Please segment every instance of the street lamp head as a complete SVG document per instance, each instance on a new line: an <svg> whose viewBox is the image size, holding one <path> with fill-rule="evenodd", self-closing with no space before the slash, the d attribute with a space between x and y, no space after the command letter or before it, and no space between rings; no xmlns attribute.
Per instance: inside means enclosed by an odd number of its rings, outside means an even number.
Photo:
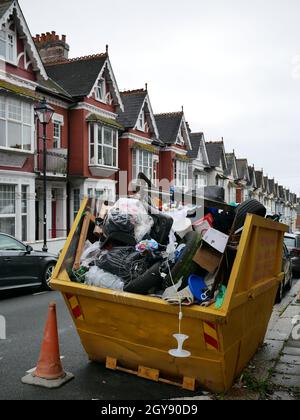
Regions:
<svg viewBox="0 0 300 420"><path fill-rule="evenodd" d="M45 98L43 98L39 104L35 107L35 113L40 123L45 125L49 124L55 111L47 102Z"/></svg>

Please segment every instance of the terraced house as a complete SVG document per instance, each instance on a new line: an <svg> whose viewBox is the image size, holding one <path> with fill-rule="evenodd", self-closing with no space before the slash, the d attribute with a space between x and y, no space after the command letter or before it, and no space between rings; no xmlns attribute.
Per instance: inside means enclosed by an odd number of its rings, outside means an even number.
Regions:
<svg viewBox="0 0 300 420"><path fill-rule="evenodd" d="M207 185L218 185L225 188L225 197L228 202L240 202L254 195L272 211L281 211L283 220L293 228L296 215L297 196L273 181L265 179L264 174L249 167L246 159L238 159L234 154L226 154L224 142L206 142L203 132L194 132L187 122L184 111L156 114L152 108L148 88L120 92L110 59L108 47L100 54L70 59L66 36L57 35L54 31L32 37L25 18L17 0L0 0L0 230L30 243L43 241L44 215L43 203L44 197L43 173L44 169L44 147L42 127L35 116L35 106L44 97L55 111L46 133L47 219L47 236L52 252L61 249L67 233L77 214L83 197L90 196L114 201L117 194L134 191L137 176L141 172L151 179L153 188L161 187L169 194L170 186L181 192Z"/></svg>

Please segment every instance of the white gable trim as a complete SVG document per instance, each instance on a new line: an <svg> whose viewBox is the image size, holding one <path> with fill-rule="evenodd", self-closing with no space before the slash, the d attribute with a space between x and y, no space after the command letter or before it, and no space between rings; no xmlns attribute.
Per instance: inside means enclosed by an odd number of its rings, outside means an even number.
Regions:
<svg viewBox="0 0 300 420"><path fill-rule="evenodd" d="M7 11L0 20L0 26L8 21L9 18L13 13L15 9L18 21L17 22L26 38L26 42L30 51L29 50L29 55L31 55L33 59L34 64L36 68L35 70L39 70L42 77L46 80L48 80L48 76L45 69L39 54L33 40L29 29L21 9L17 1L14 1Z"/></svg>
<svg viewBox="0 0 300 420"><path fill-rule="evenodd" d="M138 118L135 125L135 129L138 129L138 123L141 113L142 111L143 113L146 103L149 109L151 121L156 138L159 139L159 134L154 115L150 100L148 93L143 103L139 113Z"/></svg>
<svg viewBox="0 0 300 420"><path fill-rule="evenodd" d="M197 160L202 160L200 159L202 156L202 148L201 146L203 145L204 152L205 156L203 156L203 162L204 166L206 161L207 164L209 164L209 160L206 148L206 146L204 134L202 134L202 138L200 142L198 154Z"/></svg>
<svg viewBox="0 0 300 420"><path fill-rule="evenodd" d="M186 138L184 139L187 146L188 146L189 150L192 150L191 140L190 139L186 123L185 117L183 115L182 119L176 138L177 140L183 125L184 132L185 130ZM177 145L177 141L176 139L176 143Z"/></svg>
<svg viewBox="0 0 300 420"><path fill-rule="evenodd" d="M222 165L221 168L224 170L228 169L228 167L227 162L225 148L223 143L222 149L223 155L223 156L225 164L225 168L222 168L223 164L221 161Z"/></svg>
<svg viewBox="0 0 300 420"><path fill-rule="evenodd" d="M105 110L104 110L93 105L88 104L83 102L79 102L76 106L73 106L69 109L82 109L98 115L103 117L113 119L115 120L116 119L118 115L109 111Z"/></svg>
<svg viewBox="0 0 300 420"><path fill-rule="evenodd" d="M112 85L114 90L115 96L118 102L120 108L124 113L124 106L121 97L116 80L110 62L109 58L107 58L92 88L90 93L89 93L88 97L92 97L94 93L99 80L102 78L106 69L109 71L112 82Z"/></svg>

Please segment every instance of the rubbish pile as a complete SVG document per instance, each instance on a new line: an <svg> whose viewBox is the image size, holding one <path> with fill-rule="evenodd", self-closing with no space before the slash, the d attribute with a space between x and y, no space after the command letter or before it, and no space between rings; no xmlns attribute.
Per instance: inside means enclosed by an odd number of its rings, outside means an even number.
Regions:
<svg viewBox="0 0 300 420"><path fill-rule="evenodd" d="M221 206L216 201L214 207L204 207L200 218L193 221L188 217L188 210L183 207L179 209L160 210L137 198L121 198L112 207L103 202L96 215L84 213L76 257L70 277L74 281L85 285L129 293L158 297L171 304L213 306L218 309L222 307L225 297L230 274L233 266L247 213L259 214L265 218L266 210L257 200L249 200L241 205ZM215 203L209 202L210 206Z"/></svg>

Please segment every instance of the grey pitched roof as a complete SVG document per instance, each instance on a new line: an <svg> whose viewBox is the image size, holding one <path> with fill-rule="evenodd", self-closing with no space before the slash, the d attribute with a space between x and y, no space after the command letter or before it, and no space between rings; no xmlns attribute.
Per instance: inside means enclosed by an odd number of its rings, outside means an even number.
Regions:
<svg viewBox="0 0 300 420"><path fill-rule="evenodd" d="M256 173L254 167L255 166L249 166L248 168L250 179L249 181L250 185L257 186L256 177Z"/></svg>
<svg viewBox="0 0 300 420"><path fill-rule="evenodd" d="M284 191L283 186L280 185L279 188L279 197L282 199L284 199Z"/></svg>
<svg viewBox="0 0 300 420"><path fill-rule="evenodd" d="M142 89L140 90L130 91L121 93L121 97L124 105L124 112L120 114L117 120L122 125L126 128L133 128L135 125L139 116L141 109L147 95L147 91Z"/></svg>
<svg viewBox="0 0 300 420"><path fill-rule="evenodd" d="M204 134L202 133L191 133L190 136L192 148L193 149L188 152L188 157L192 159L197 159L198 157L201 144L201 143L204 139Z"/></svg>
<svg viewBox="0 0 300 420"><path fill-rule="evenodd" d="M206 148L208 156L210 166L215 167L221 167L222 165L222 157L224 149L224 145L223 142L207 142L206 144Z"/></svg>
<svg viewBox="0 0 300 420"><path fill-rule="evenodd" d="M265 192L269 192L268 176L264 176L263 178L264 186L263 184L263 189Z"/></svg>
<svg viewBox="0 0 300 420"><path fill-rule="evenodd" d="M248 179L248 173L247 175L248 168L248 164L247 159L237 159L236 162L237 162L238 178L241 179Z"/></svg>
<svg viewBox="0 0 300 420"><path fill-rule="evenodd" d="M233 153L226 153L227 168L229 168L226 171L226 175L231 175L231 172L234 176L235 165L234 161L236 160L235 154Z"/></svg>
<svg viewBox="0 0 300 420"><path fill-rule="evenodd" d="M0 0L0 18L4 15L13 2L12 0L9 1L5 0Z"/></svg>
<svg viewBox="0 0 300 420"><path fill-rule="evenodd" d="M60 85L50 78L47 79L49 80L41 80L37 88L38 91L46 91L64 98L64 99L68 99L72 102L72 98L70 94L63 89Z"/></svg>
<svg viewBox="0 0 300 420"><path fill-rule="evenodd" d="M269 192L272 194L276 193L275 192L275 183L274 179L270 179L268 180Z"/></svg>
<svg viewBox="0 0 300 420"><path fill-rule="evenodd" d="M46 66L48 75L66 91L73 97L85 97L90 93L108 57L107 54L99 54L99 55L83 57L78 59L69 60L66 62Z"/></svg>
<svg viewBox="0 0 300 420"><path fill-rule="evenodd" d="M155 115L155 118L158 129L160 135L160 139L166 144L175 144L177 140L177 137L182 120L183 116L183 112L176 112L178 113L173 113L161 114Z"/></svg>
<svg viewBox="0 0 300 420"><path fill-rule="evenodd" d="M263 171L255 171L256 178L257 184L257 188L262 188L263 184Z"/></svg>

